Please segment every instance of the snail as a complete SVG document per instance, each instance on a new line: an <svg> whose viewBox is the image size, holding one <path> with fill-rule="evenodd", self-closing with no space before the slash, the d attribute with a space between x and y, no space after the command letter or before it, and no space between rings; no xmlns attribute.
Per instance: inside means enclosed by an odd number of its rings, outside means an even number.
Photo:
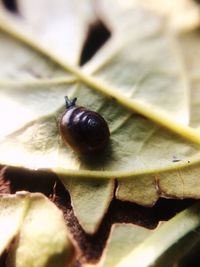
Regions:
<svg viewBox="0 0 200 267"><path fill-rule="evenodd" d="M83 154L87 154L96 153L102 151L106 146L109 140L110 134L108 126L106 122L102 116L96 112L87 109L87 108L80 106L76 106L77 97L71 100L65 95L66 109L61 118L59 127L61 136L65 144L69 146L74 150L79 153Z"/></svg>

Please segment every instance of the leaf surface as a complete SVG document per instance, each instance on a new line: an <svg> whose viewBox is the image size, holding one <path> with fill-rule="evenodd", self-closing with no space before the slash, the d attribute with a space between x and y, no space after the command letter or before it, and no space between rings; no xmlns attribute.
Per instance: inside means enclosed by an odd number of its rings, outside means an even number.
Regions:
<svg viewBox="0 0 200 267"><path fill-rule="evenodd" d="M200 224L199 215L200 207L199 202L181 212L168 221L166 222L162 222L158 227L153 230L149 230L138 226L126 224L117 224L113 225L111 233L100 261L96 264L87 264L83 267L122 267L126 266L147 267L153 266L158 267L173 266L174 263L178 266L186 266L187 262L187 256L192 254L192 252L199 246L199 222Z"/></svg>
<svg viewBox="0 0 200 267"><path fill-rule="evenodd" d="M7 17L3 16L1 20L1 48L0 57L2 65L1 72L0 92L2 104L0 108L4 125L0 143L0 163L33 168L51 168L61 176L63 182L67 184L68 178L120 178L120 188L117 193L119 198L133 201L145 205L153 205L160 195L166 196L171 194L177 197L199 197L198 187L192 189L192 184L198 184L198 177L193 172L198 164L200 159L199 149L200 139L199 131L191 127L198 127L198 114L195 102L196 87L192 87L195 81L198 85L198 60L188 54L189 49L196 49L200 40L195 31L188 38L188 33L175 32L173 28L167 24L167 18L144 7L137 3L132 3L128 6L124 5L119 1L112 13L108 6L102 8L104 16L110 16L110 23L113 27L113 37L83 70L69 64L48 48L44 48L43 44L31 34L25 33ZM98 112L107 120L111 133L110 143L103 155L96 155L93 159L78 155L63 144L58 130L59 119L64 110L63 100L65 95L78 97L78 104ZM180 186L174 188L173 176L167 176L169 185L165 185L164 178L160 184L160 192L157 192L157 177L165 177L169 173L173 173L178 177L179 171L187 173L186 169L190 167L190 178L184 181L184 192L179 190ZM132 179L130 189L135 187L135 193L130 197L131 191L124 190L127 184L122 178ZM150 179L142 193L138 191L143 187L145 179ZM10 123L13 113L17 118L15 122ZM12 62L7 60L11 52L13 56ZM149 197L143 198L147 189ZM182 186L182 181L176 182ZM109 191L105 195L109 198Z"/></svg>
<svg viewBox="0 0 200 267"><path fill-rule="evenodd" d="M27 193L20 193L12 196L6 195L0 197L1 213L0 227L1 231L1 253L7 248L11 241L15 238L14 242L9 250L8 257L8 262L9 266L15 266L19 267L28 266L33 267L37 266L41 267L46 266L66 266L67 263L70 267L73 258L74 250L68 236L69 236L65 224L62 213L46 198L41 194L37 193L33 194Z"/></svg>
<svg viewBox="0 0 200 267"><path fill-rule="evenodd" d="M40 41L43 45L50 48L54 53L72 63L78 64L83 42L87 33L89 24L95 19L94 11L89 1L85 1L84 4L79 1L60 0L58 5L56 0L49 1L47 0L42 0L37 3L24 0L17 1L18 13L12 16L2 7L2 12L12 20L17 26L25 31L31 31Z"/></svg>
<svg viewBox="0 0 200 267"><path fill-rule="evenodd" d="M104 180L104 181L96 179L89 178L91 179L68 179L63 181L65 186L69 191L71 196L72 205L74 209L76 217L78 218L80 224L86 232L91 234L96 232L101 221L106 212L113 197L114 185L114 180Z"/></svg>
<svg viewBox="0 0 200 267"><path fill-rule="evenodd" d="M155 232L157 230L150 230L145 228L130 224L114 224L111 229L111 232L105 248L101 257L100 261L96 264L88 264L82 265L85 267L114 267L124 258L134 249L147 238Z"/></svg>
<svg viewBox="0 0 200 267"><path fill-rule="evenodd" d="M199 202L191 207L180 213L170 220L162 225L158 230L149 237L135 249L120 261L116 266L134 266L138 267L157 266L167 266L172 265L178 263L180 259L186 255L199 240L199 235L197 234L199 231L199 213L200 209Z"/></svg>
<svg viewBox="0 0 200 267"><path fill-rule="evenodd" d="M104 254L102 257L103 261L98 265L107 267L116 266L124 257L130 253L131 249L133 249L139 245L141 243L149 236L153 233L153 230L149 230L142 227L126 224L115 224L112 228L110 237L108 241L107 247L104 252Z"/></svg>
<svg viewBox="0 0 200 267"><path fill-rule="evenodd" d="M1 211L0 216L0 245L0 254L2 254L4 250L6 250L10 244L13 238L17 235L22 222L25 215L26 210L25 199L19 197L17 202L16 198L12 197L8 198L4 197L1 197L0 200Z"/></svg>
<svg viewBox="0 0 200 267"><path fill-rule="evenodd" d="M47 57L39 54L30 47L24 44L18 40L1 31L0 34L0 63L1 71L0 76L3 81L6 79L13 80L31 80L35 78L38 79L45 79L54 77L61 77L65 76L66 78L67 73L60 67L52 61Z"/></svg>

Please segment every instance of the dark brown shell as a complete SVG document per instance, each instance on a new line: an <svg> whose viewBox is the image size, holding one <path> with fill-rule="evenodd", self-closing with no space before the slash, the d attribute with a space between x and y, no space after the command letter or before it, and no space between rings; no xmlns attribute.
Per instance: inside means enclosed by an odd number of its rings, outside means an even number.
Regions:
<svg viewBox="0 0 200 267"><path fill-rule="evenodd" d="M83 107L72 106L67 108L61 118L60 123L60 131L63 141L77 152L87 154L91 153L98 152L104 149L109 140L110 132L107 124L103 117L97 113L89 110Z"/></svg>

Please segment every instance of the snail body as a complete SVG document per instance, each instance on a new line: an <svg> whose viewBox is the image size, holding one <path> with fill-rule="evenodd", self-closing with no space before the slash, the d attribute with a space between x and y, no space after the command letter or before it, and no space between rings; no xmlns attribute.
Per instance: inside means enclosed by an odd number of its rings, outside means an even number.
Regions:
<svg viewBox="0 0 200 267"><path fill-rule="evenodd" d="M70 146L74 150L80 153L85 154L89 154L98 152L104 149L108 142L110 134L108 126L106 122L102 116L96 112L86 109L88 108L78 106L77 107L75 103L77 99L75 98L71 101L65 96L66 106L66 110L62 116L60 122L60 132L63 140L65 144Z"/></svg>

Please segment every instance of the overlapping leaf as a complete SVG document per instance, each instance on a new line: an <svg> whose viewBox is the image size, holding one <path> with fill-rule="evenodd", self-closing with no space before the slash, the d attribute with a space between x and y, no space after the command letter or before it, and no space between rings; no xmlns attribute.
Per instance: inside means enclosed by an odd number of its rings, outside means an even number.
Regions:
<svg viewBox="0 0 200 267"><path fill-rule="evenodd" d="M135 249L115 265L119 267L128 266L144 267L153 266L167 266L175 264L178 265L180 260L189 252L195 247L195 244L199 242L199 235L196 233L199 233L199 202L197 204L187 209L176 216L163 225Z"/></svg>
<svg viewBox="0 0 200 267"><path fill-rule="evenodd" d="M113 225L110 236L100 262L96 264L85 264L84 267L122 267L126 266L147 267L153 266L157 267L162 266L191 266L187 265L186 257L196 249L199 243L199 230L200 222L199 218L200 206L198 202L196 204L175 216L175 217L168 221L163 223L153 230L148 230L142 227L125 224L117 224Z"/></svg>
<svg viewBox="0 0 200 267"><path fill-rule="evenodd" d="M133 251L141 243L156 231L157 230L151 230L141 227L129 224L114 224L112 227L109 239L108 238L107 244L100 261L96 264L85 264L84 267L98 267L102 266L109 267L113 266L113 267L117 266L117 264Z"/></svg>
<svg viewBox="0 0 200 267"><path fill-rule="evenodd" d="M69 190L71 197L73 207L80 224L86 232L91 234L96 232L104 214L105 214L113 197L114 189L114 180L104 180L104 181L96 179L89 178L91 179L78 179L74 183L74 178L70 179L65 180L65 187Z"/></svg>
<svg viewBox="0 0 200 267"><path fill-rule="evenodd" d="M0 197L0 210L1 208L0 219L1 245L1 253L6 250L9 248L8 260L8 265L17 267L30 266L34 267L37 266L58 266L63 267L67 265L70 266L74 257L74 250L70 240L62 214L52 203L41 194L37 193L33 194L25 193L26 192L15 195L5 195ZM9 249L10 244L14 239L14 241Z"/></svg>

